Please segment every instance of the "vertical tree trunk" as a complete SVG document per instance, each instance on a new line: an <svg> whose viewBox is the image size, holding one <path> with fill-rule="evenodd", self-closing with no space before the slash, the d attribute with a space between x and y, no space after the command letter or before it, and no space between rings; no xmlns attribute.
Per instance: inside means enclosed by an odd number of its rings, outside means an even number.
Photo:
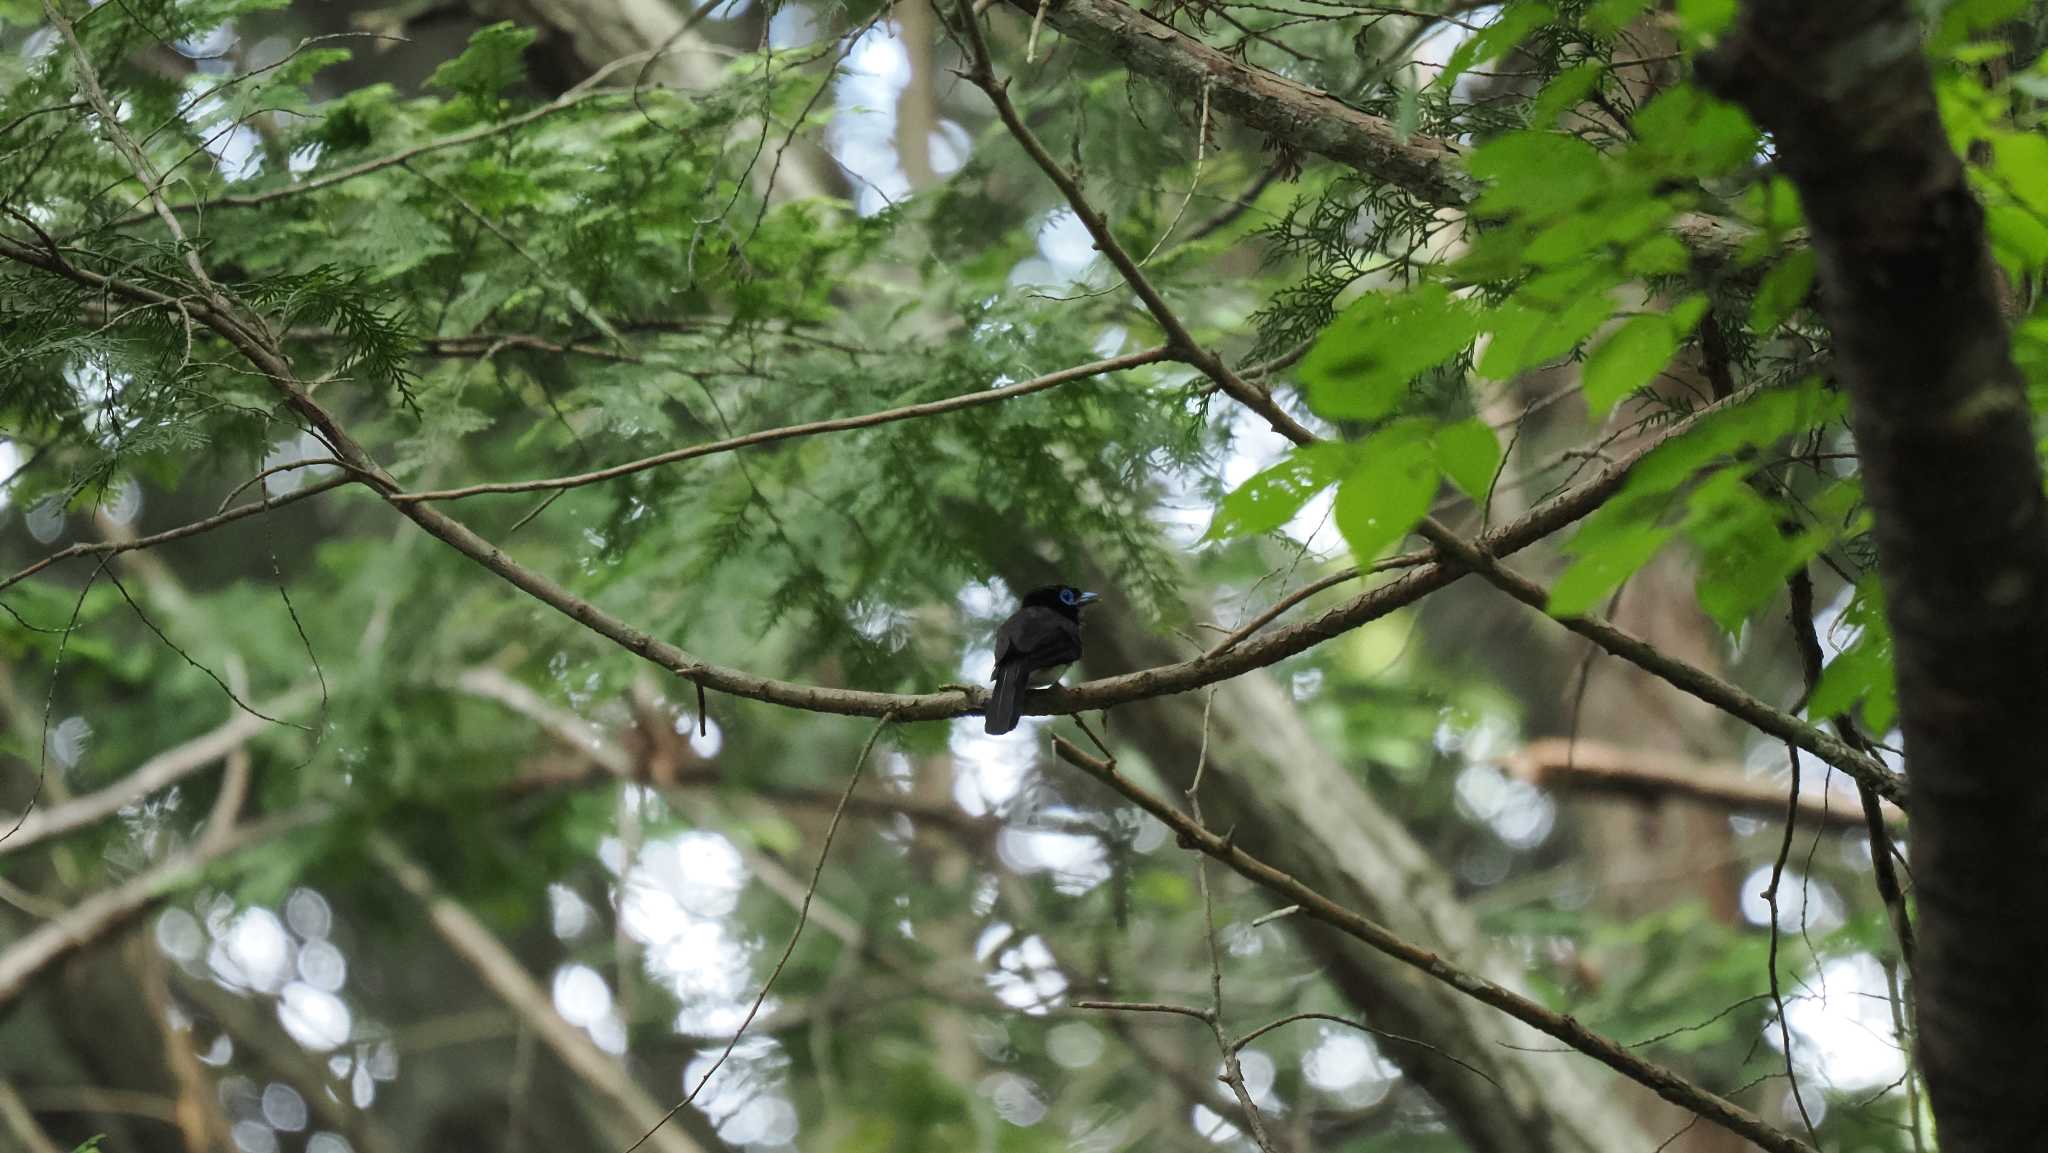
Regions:
<svg viewBox="0 0 2048 1153"><path fill-rule="evenodd" d="M1779 164L1801 191L1841 377L1849 389L1861 465L1874 519L1895 660L1911 797L1910 848L1920 916L1918 966L1920 1047L1944 1153L1985 1153L2035 1147L2048 1127L2047 987L2039 972L2048 937L2048 776L2042 772L2039 719L2048 691L2048 515L2026 391L2011 356L1981 210L1946 135L1922 47L1918 10L1900 0L1868 0L1821 6L1790 0L1749 0L1736 31L1701 73L1720 92L1742 103L1776 137Z"/></svg>

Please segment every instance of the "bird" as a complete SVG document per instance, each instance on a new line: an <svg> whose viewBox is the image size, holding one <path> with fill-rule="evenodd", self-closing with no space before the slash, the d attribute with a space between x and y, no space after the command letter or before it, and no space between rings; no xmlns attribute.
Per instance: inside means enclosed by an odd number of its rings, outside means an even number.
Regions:
<svg viewBox="0 0 2048 1153"><path fill-rule="evenodd" d="M1082 655L1080 617L1082 608L1099 600L1098 594L1061 584L1037 588L1024 595L1017 610L998 629L995 636L994 688L985 711L985 732L993 736L1006 733L1017 727L1024 691L1029 687L1044 687L1055 683L1067 666Z"/></svg>

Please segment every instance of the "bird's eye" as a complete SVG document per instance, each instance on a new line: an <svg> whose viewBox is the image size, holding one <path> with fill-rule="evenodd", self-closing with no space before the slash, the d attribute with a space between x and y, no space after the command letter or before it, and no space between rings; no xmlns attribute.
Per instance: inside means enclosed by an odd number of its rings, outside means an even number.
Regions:
<svg viewBox="0 0 2048 1153"><path fill-rule="evenodd" d="M1059 595L1062 602L1070 606L1075 604L1076 600L1076 593L1070 588L1066 589L1062 589Z"/></svg>

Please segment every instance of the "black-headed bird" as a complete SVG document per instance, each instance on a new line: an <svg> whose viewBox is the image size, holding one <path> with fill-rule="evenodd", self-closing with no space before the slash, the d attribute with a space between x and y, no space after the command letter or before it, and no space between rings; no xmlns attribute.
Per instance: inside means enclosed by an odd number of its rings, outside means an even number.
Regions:
<svg viewBox="0 0 2048 1153"><path fill-rule="evenodd" d="M1023 695L1028 687L1044 687L1055 683L1068 665L1082 656L1080 609L1100 599L1095 593L1060 584L1030 590L1022 599L1019 609L998 628L995 639L994 688L985 712L985 731L994 736L1012 731L1018 723Z"/></svg>

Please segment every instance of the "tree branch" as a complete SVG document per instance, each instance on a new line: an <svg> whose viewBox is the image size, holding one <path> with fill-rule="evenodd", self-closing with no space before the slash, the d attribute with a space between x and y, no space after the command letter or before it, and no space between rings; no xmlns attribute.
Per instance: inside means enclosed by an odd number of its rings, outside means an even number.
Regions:
<svg viewBox="0 0 2048 1153"><path fill-rule="evenodd" d="M1697 70L1708 87L1743 105L1776 142L1778 165L1797 187L1816 253L1818 294L1839 373L1849 395L1860 470L1872 514L1914 804L1909 834L1916 883L1918 1040L1943 1151L1989 1153L2029 1146L2048 1125L2048 1052L2037 1039L2048 1005L2038 966L2048 951L2048 779L2041 774L2040 702L2048 698L2048 509L2026 380L2015 362L1981 206L1955 148L1923 42L1922 13L1904 0L1863 0L1818 6L1797 0L1746 0L1736 25Z"/></svg>
<svg viewBox="0 0 2048 1153"><path fill-rule="evenodd" d="M1783 789L1744 777L1739 765L1711 764L1657 750L1631 749L1584 739L1548 738L1531 742L1500 761L1507 774L1543 788L1559 791L1604 793L1647 800L1676 797L1755 817L1782 819L1786 811ZM1838 830L1865 829L1867 820L1861 810L1844 799L1831 800L1820 793L1802 794L1799 810L1800 819ZM1883 820L1896 824L1904 823L1905 813L1894 805L1882 805Z"/></svg>
<svg viewBox="0 0 2048 1153"><path fill-rule="evenodd" d="M1231 837L1214 833L1100 760L1055 734L1052 741L1057 754L1164 823L1177 834L1180 843L1222 863L1259 886L1301 907L1301 914L1325 924L1590 1056L1667 1100L1725 1128L1774 1153L1817 1153L1812 1147L1730 1101L1691 1082L1673 1071L1637 1056L1625 1046L1494 982L1464 971L1431 952L1402 939L1375 922L1334 903L1319 892L1239 848Z"/></svg>
<svg viewBox="0 0 2048 1153"><path fill-rule="evenodd" d="M992 404L1054 388L1067 383L1171 359L1167 348L1157 348L1083 364L1013 384L857 416L829 419L770 429L674 450L598 470L559 477L510 482L482 483L454 488L394 494L394 503L461 500L475 495L558 490L599 483L665 465L746 448L825 433L866 428Z"/></svg>
<svg viewBox="0 0 2048 1153"><path fill-rule="evenodd" d="M1044 6L1044 22L1190 100L1200 100L1206 89L1215 111L1234 117L1297 150L1321 155L1402 190L1426 204L1444 208L1462 208L1478 191L1463 168L1463 150L1452 142L1404 131L1387 119L1359 111L1335 97L1237 59L1120 0L1051 0ZM1680 216L1674 230L1702 262L1715 267L1730 265L1750 234L1743 225L1698 212ZM1040 11L1039 0L1008 0L1027 19Z"/></svg>

